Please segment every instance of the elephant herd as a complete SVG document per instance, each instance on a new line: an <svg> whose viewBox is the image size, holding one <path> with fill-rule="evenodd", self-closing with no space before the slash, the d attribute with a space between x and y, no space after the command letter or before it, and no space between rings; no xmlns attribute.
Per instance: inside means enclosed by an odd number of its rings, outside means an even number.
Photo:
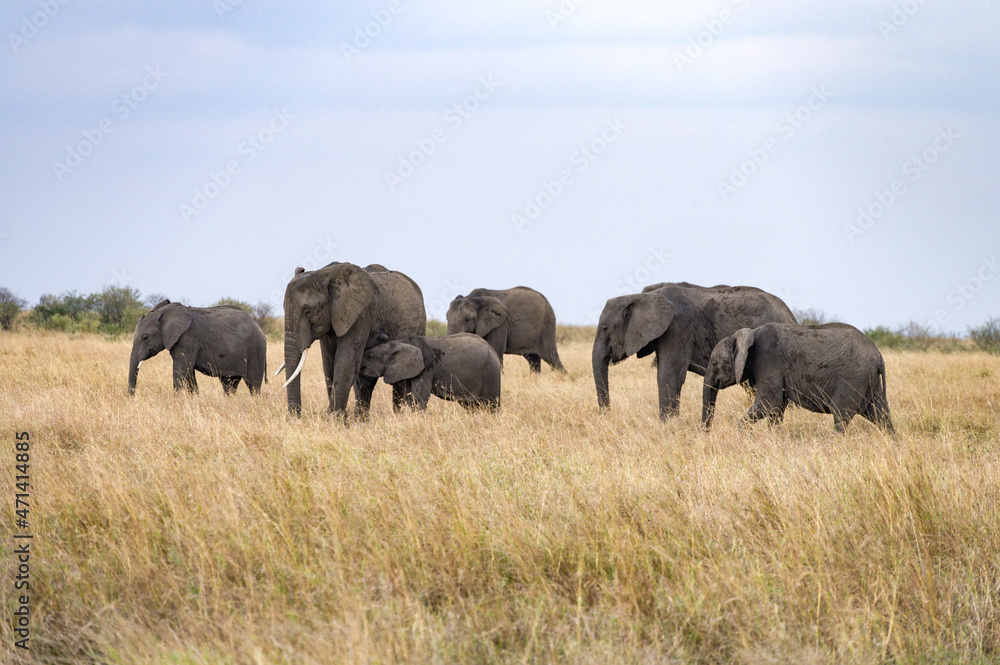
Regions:
<svg viewBox="0 0 1000 665"><path fill-rule="evenodd" d="M533 372L541 372L541 361L564 373L556 345L556 321L552 307L542 294L525 286L502 290L477 289L453 300L447 313L447 335L427 336L423 295L418 285L403 273L375 264L364 267L336 261L312 272L298 267L284 294L284 352L285 388L289 413L301 415L300 375L310 347L318 340L331 413L344 417L351 387L355 395L355 416L366 418L378 378L392 386L394 411L405 405L425 409L431 394L473 408L499 409L503 355L523 355ZM608 299L600 316L593 345L592 367L599 408L610 408L609 366L632 356L654 356L661 420L678 414L680 391L689 370L703 377L702 424L711 427L718 391L740 383L755 397L743 420L780 422L789 401L811 411L833 415L835 427L841 432L856 414L894 434L886 397L885 368L881 353L863 333L848 324L800 325L782 299L754 287L703 287L683 282L649 285L640 293ZM220 379L226 394L232 394L243 379L252 393L258 393L266 379L266 338L249 314L233 306L194 308L164 300L137 322L129 366L128 391L133 395L140 363L165 349L172 355L174 389L196 391L195 370Z"/></svg>

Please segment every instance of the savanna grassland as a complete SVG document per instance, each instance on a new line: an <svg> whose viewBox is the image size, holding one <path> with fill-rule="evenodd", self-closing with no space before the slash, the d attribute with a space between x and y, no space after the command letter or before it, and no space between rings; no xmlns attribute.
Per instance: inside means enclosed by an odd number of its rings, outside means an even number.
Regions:
<svg viewBox="0 0 1000 665"><path fill-rule="evenodd" d="M689 374L679 418L663 424L657 419L655 377L648 360L631 359L611 369L612 409L598 413L586 332L562 343L560 352L569 374L530 375L522 359L506 357L501 413L473 413L433 398L428 412L392 414L388 389L377 387L371 420L345 426L328 418L319 353L311 354L303 373L303 419L288 419L280 380L272 380L258 399L245 391L226 399L217 380L199 375L200 395L173 394L168 353L143 363L134 399L125 394L130 339L26 331L0 334L1 487L2 661L149 663L508 662L988 663L1000 661L1000 357L977 353L886 353L889 399L899 438L893 441L859 418L839 437L829 417L791 409L781 427L735 427L748 398L739 388L723 392L712 433L700 429L700 380ZM14 433L31 432L32 629L30 658L12 648ZM283 349L272 341L268 366L277 368Z"/></svg>

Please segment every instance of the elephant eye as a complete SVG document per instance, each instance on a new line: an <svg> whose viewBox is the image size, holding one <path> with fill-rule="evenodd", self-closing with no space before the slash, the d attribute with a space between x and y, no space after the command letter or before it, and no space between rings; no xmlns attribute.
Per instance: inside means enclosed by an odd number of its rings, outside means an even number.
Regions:
<svg viewBox="0 0 1000 665"><path fill-rule="evenodd" d="M603 332L607 332L608 330L608 326L605 324L604 323L601 327L601 329Z"/></svg>

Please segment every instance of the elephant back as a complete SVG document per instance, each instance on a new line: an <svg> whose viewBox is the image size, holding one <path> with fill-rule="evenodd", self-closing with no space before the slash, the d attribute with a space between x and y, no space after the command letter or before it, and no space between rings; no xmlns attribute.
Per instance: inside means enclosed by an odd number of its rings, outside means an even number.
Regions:
<svg viewBox="0 0 1000 665"><path fill-rule="evenodd" d="M402 272L389 270L370 273L378 288L379 292L376 315L376 322L370 337L373 339L380 334L385 334L390 339L402 339L409 336L424 335L426 331L426 316L422 291L414 281Z"/></svg>

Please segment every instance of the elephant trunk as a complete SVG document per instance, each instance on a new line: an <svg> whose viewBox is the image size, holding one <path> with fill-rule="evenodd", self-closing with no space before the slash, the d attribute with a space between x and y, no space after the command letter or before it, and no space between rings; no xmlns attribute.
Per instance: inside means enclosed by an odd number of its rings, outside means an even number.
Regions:
<svg viewBox="0 0 1000 665"><path fill-rule="evenodd" d="M287 317L285 326L284 355L284 364L286 381L290 380L286 386L286 394L289 413L295 416L301 416L301 376L294 376L298 367L304 351L312 343L308 336L303 336L297 329L298 327L292 317Z"/></svg>
<svg viewBox="0 0 1000 665"><path fill-rule="evenodd" d="M139 350L137 346L134 346L131 352L128 379L128 393L130 396L134 395L137 381L138 366L141 360Z"/></svg>
<svg viewBox="0 0 1000 665"><path fill-rule="evenodd" d="M711 381L705 380L703 388L703 400L702 423L707 431L710 427L714 417L715 408L719 390Z"/></svg>
<svg viewBox="0 0 1000 665"><path fill-rule="evenodd" d="M610 407L610 401L608 376L611 357L606 345L599 337L595 341L592 358L592 365L599 408L604 409Z"/></svg>

